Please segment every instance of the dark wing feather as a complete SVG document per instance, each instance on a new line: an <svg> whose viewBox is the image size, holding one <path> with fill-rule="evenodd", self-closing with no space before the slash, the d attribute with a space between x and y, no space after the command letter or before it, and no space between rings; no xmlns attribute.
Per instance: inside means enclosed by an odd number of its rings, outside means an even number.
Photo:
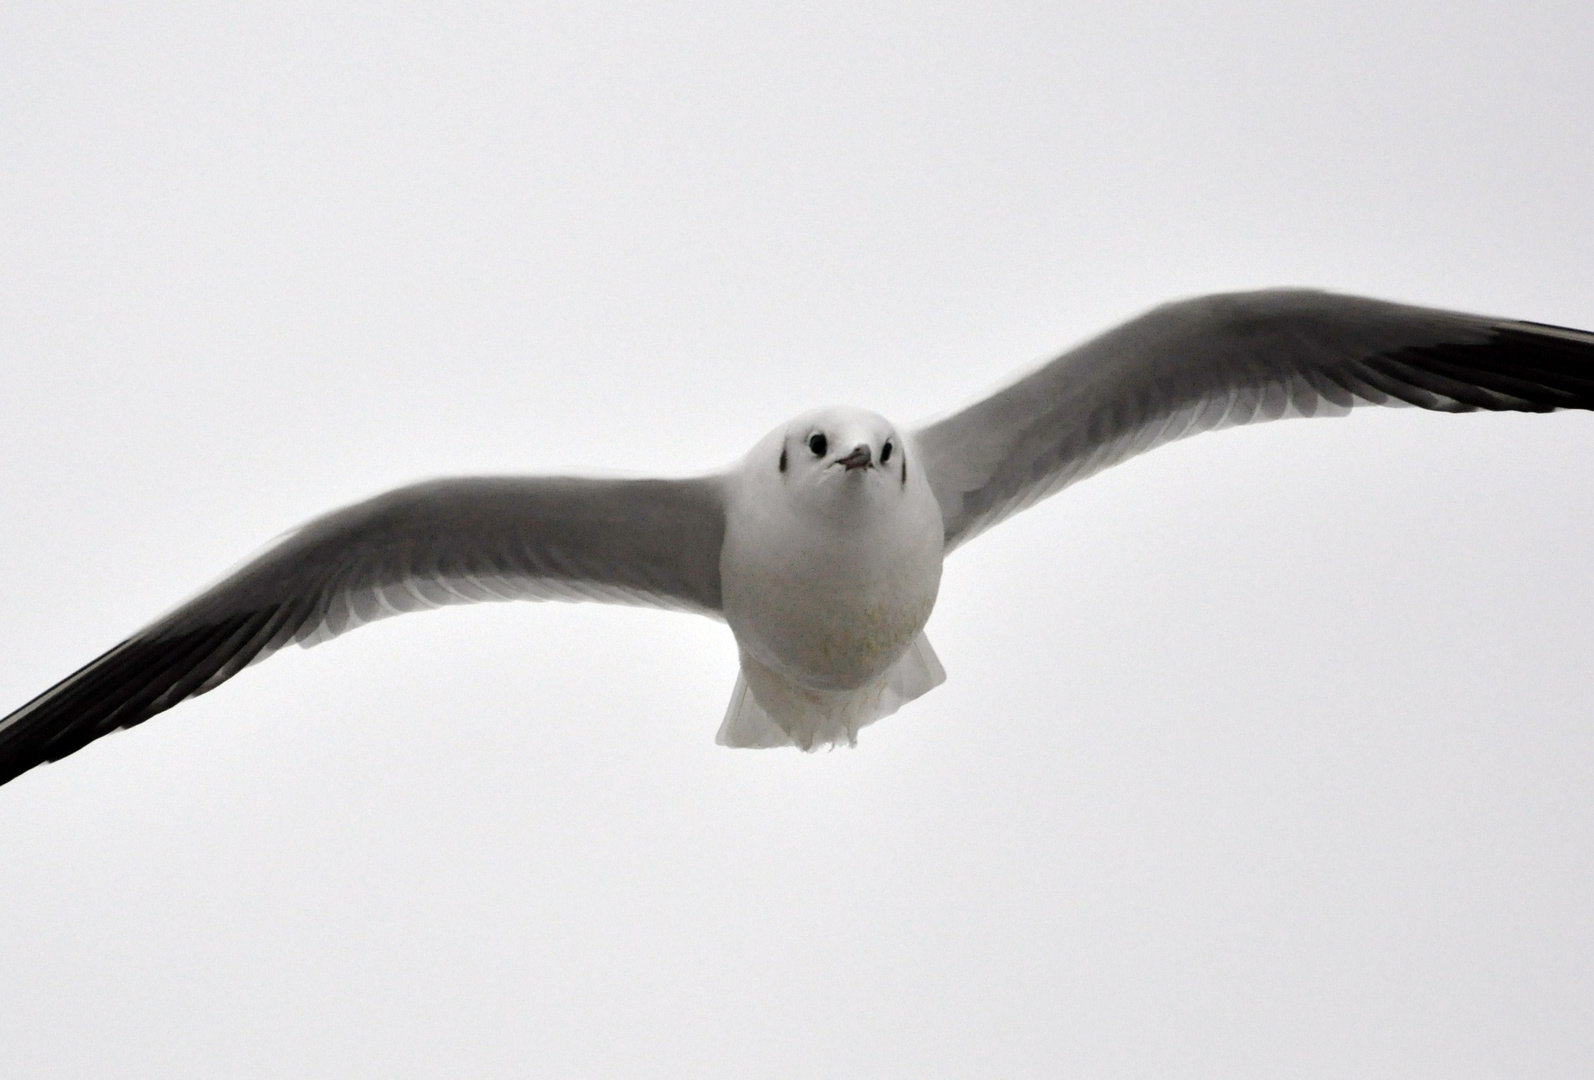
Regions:
<svg viewBox="0 0 1594 1080"><path fill-rule="evenodd" d="M291 642L313 645L374 619L439 605L513 599L593 600L651 605L715 614L721 610L719 560L723 531L723 502L716 478L677 481L556 478L472 478L435 481L406 487L314 520L284 537L217 584L121 644L0 721L0 784L45 761L57 760L111 731L141 722L191 696L206 691Z"/></svg>
<svg viewBox="0 0 1594 1080"><path fill-rule="evenodd" d="M1077 480L1169 441L1222 427L1294 416L1340 415L1361 404L1406 405L1447 412L1594 409L1594 334L1554 326L1435 310L1304 290L1273 290L1212 296L1168 304L1097 337L991 396L916 432L913 438L943 512L948 550Z"/></svg>

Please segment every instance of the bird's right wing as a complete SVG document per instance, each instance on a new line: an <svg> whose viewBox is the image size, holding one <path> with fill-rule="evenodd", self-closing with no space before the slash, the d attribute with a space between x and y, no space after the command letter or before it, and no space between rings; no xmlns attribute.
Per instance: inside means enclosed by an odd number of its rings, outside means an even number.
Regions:
<svg viewBox="0 0 1594 1080"><path fill-rule="evenodd" d="M1294 416L1339 415L1360 404L1409 405L1440 411L1594 409L1594 333L1313 291L1280 290L1210 296L1167 304L1085 343L985 399L915 432L911 439L942 510L947 550L1077 480L1167 442L1216 428Z"/></svg>
<svg viewBox="0 0 1594 1080"><path fill-rule="evenodd" d="M500 600L589 600L645 604L718 615L721 607L719 559L725 525L720 480L614 480L504 477L439 480L405 487L312 521L280 539L215 585L119 645L0 721L0 784L45 761L56 760L116 729L137 724L190 696L204 692L292 641L309 646L375 619L441 605Z"/></svg>

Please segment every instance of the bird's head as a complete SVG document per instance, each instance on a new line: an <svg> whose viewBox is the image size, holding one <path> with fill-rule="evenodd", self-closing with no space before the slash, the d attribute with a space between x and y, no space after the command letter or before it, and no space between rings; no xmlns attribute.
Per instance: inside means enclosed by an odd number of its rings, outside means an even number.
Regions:
<svg viewBox="0 0 1594 1080"><path fill-rule="evenodd" d="M761 440L743 466L758 476L758 487L776 487L784 493L786 501L797 510L844 518L899 501L911 478L904 441L892 423L875 413L851 407L834 406L799 415Z"/></svg>

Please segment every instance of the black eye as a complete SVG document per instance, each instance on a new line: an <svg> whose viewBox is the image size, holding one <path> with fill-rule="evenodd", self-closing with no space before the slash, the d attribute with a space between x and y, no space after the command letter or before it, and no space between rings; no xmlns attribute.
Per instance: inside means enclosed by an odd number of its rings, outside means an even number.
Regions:
<svg viewBox="0 0 1594 1080"><path fill-rule="evenodd" d="M880 462L883 464L889 462L893 449L892 444L888 441L883 445L880 456Z"/></svg>
<svg viewBox="0 0 1594 1080"><path fill-rule="evenodd" d="M824 434L816 432L809 437L807 445L811 452L816 456L822 457L826 453L828 446L828 440Z"/></svg>

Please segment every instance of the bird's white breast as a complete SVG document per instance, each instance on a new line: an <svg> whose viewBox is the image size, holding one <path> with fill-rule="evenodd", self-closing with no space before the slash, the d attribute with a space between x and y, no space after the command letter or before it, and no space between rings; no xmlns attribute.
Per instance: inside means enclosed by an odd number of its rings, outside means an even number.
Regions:
<svg viewBox="0 0 1594 1080"><path fill-rule="evenodd" d="M925 626L934 604L942 568L942 521L924 474L910 461L906 482L899 482L896 470L842 478L855 487L842 492L837 513L822 514L784 496L781 475L752 457L730 484L721 570L724 612L741 648L758 662L805 687L829 690L858 689L886 672Z"/></svg>

